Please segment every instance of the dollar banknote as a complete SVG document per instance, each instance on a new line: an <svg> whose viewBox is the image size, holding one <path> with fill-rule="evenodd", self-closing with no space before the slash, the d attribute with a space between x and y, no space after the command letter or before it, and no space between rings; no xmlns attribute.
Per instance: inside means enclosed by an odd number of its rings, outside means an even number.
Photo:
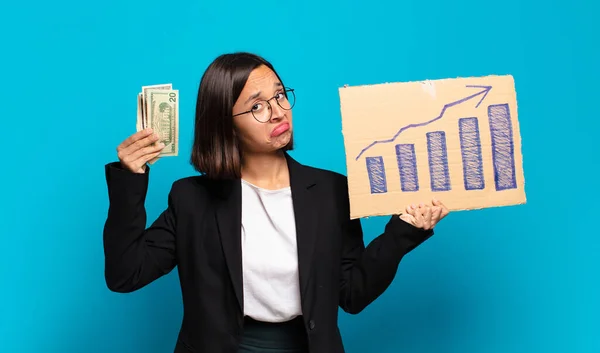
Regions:
<svg viewBox="0 0 600 353"><path fill-rule="evenodd" d="M138 93L137 100L137 114L136 131L140 131L144 129L142 119L143 121L142 106L142 93Z"/></svg>
<svg viewBox="0 0 600 353"><path fill-rule="evenodd" d="M155 163L160 157L178 156L179 124L178 120L179 104L179 91L172 88L172 84L161 84L161 85L142 86L142 92L138 93L137 100L137 119L136 126L137 132L150 126L159 137L157 143L162 142L165 146L159 156L148 162L151 164Z"/></svg>
<svg viewBox="0 0 600 353"><path fill-rule="evenodd" d="M173 85L169 83L167 84L162 84L154 85L142 86L142 116L145 117L145 120L142 120L142 127L144 128L148 127L148 123L147 119L148 119L149 104L148 95L150 91L157 90L171 90Z"/></svg>

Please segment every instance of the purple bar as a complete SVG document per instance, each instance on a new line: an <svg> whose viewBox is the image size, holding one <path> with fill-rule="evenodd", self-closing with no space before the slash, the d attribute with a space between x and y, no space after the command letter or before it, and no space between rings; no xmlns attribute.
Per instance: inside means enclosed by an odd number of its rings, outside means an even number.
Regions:
<svg viewBox="0 0 600 353"><path fill-rule="evenodd" d="M432 191L447 191L451 189L449 171L445 131L436 131L434 132L430 132L426 134L427 139L428 157Z"/></svg>
<svg viewBox="0 0 600 353"><path fill-rule="evenodd" d="M383 158L380 156L376 157L366 157L366 163L368 175L370 183L370 189L372 194L379 193L387 193L387 186L385 170Z"/></svg>
<svg viewBox="0 0 600 353"><path fill-rule="evenodd" d="M402 191L418 191L419 189L416 158L414 144L398 144L396 147L396 153L401 182L401 187Z"/></svg>
<svg viewBox="0 0 600 353"><path fill-rule="evenodd" d="M491 136L495 186L497 191L509 189L517 188L514 155L514 147L512 126L509 108L508 104L498 104L488 106L488 113Z"/></svg>
<svg viewBox="0 0 600 353"><path fill-rule="evenodd" d="M459 132L461 153L462 157L464 186L466 190L481 190L485 188L483 169L482 155L480 135L478 121L477 117L459 118Z"/></svg>

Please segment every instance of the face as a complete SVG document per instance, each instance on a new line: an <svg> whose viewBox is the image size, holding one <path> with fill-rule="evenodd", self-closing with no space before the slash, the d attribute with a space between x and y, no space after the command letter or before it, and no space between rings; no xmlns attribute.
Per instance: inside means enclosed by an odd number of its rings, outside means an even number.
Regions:
<svg viewBox="0 0 600 353"><path fill-rule="evenodd" d="M271 119L265 122L261 122L254 118L253 114L249 112L234 117L234 125L242 144L243 151L263 153L275 151L285 146L290 142L292 135L292 111L283 109L278 103L278 99L285 101L285 93L284 88L274 72L265 66L260 66L251 73L240 95L233 108L233 115L238 114L252 110L257 117L263 115L268 117L270 109ZM268 100L270 106L264 102Z"/></svg>

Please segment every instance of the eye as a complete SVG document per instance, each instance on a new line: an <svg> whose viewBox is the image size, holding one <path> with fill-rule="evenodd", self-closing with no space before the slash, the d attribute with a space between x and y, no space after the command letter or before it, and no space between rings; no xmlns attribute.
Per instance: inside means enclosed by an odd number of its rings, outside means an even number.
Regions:
<svg viewBox="0 0 600 353"><path fill-rule="evenodd" d="M259 111L263 108L263 104L261 103L257 103L252 106L251 110L255 112L258 111Z"/></svg>
<svg viewBox="0 0 600 353"><path fill-rule="evenodd" d="M284 93L283 92L279 92L276 96L276 98L277 100L284 99L286 98Z"/></svg>

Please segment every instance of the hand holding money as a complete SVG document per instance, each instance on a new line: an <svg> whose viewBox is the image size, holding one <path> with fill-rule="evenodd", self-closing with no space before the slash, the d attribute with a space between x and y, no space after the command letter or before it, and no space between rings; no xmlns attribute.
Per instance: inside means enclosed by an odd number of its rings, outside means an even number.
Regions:
<svg viewBox="0 0 600 353"><path fill-rule="evenodd" d="M152 129L148 128L137 132L130 136L117 147L117 152L119 160L122 166L132 172L143 174L145 171L146 163L158 157L165 146L163 142L159 142L159 136L153 133Z"/></svg>
<svg viewBox="0 0 600 353"><path fill-rule="evenodd" d="M143 86L137 98L137 120L136 129L138 132L150 127L158 137L157 142L164 144L164 148L160 152L155 158L148 160L148 163L152 164L157 161L159 157L178 156L178 141L179 125L178 121L179 99L179 91L173 89L171 84L163 84L159 85Z"/></svg>

